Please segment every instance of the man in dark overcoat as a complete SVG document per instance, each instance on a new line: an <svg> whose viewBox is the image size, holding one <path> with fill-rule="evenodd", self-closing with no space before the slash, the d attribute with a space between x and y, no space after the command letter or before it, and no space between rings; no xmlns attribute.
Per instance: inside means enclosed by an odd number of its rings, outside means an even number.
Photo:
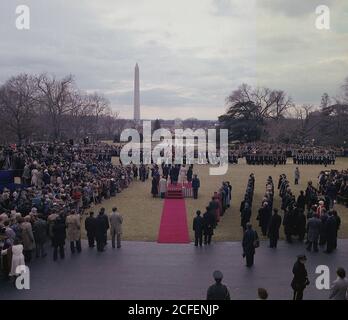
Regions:
<svg viewBox="0 0 348 320"><path fill-rule="evenodd" d="M202 246L203 241L203 237L204 221L203 217L201 217L201 211L198 210L196 213L196 217L193 220L193 228L195 235L195 246Z"/></svg>

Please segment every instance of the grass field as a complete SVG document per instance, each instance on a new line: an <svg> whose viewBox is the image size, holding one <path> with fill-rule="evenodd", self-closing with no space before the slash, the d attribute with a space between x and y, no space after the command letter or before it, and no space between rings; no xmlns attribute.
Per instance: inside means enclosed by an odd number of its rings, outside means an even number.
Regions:
<svg viewBox="0 0 348 320"><path fill-rule="evenodd" d="M197 173L201 181L201 187L199 191L199 198L196 200L190 198L186 199L186 204L190 234L192 239L193 235L192 230L192 221L197 209L203 212L208 203L214 191L217 190L223 181L230 181L233 187L232 194L232 205L225 213L215 231L214 241L236 241L241 239L242 235L242 230L240 226L239 206L244 194L249 174L253 172L255 175L255 189L253 207L252 224L259 229L256 219L257 212L264 194L266 180L268 176L272 176L275 184L275 190L277 186L279 174L285 173L290 181L292 189L297 198L300 190L305 190L308 181L312 180L315 185L319 179L317 179L319 172L325 168L319 165L300 166L301 177L299 185L295 186L293 183L295 165L289 164L275 167L271 166L252 166L246 165L242 159L238 165L230 165L227 174L222 176L209 176L209 166L196 165L193 172ZM133 182L130 187L111 199L102 202L102 206L106 208L107 212L111 212L113 205L117 207L124 217L124 230L123 239L127 240L150 241L156 241L159 228L163 204L163 200L157 198L153 199L150 193L151 187L151 178L144 183L139 181ZM339 234L339 238L348 238L348 209L340 205L335 205L342 220L342 224ZM348 158L338 158L335 166L328 166L327 169L337 169L339 170L348 168ZM274 207L280 207L280 198L276 189L275 192ZM93 210L97 213L101 206L96 206ZM281 227L281 238L284 238L283 229Z"/></svg>

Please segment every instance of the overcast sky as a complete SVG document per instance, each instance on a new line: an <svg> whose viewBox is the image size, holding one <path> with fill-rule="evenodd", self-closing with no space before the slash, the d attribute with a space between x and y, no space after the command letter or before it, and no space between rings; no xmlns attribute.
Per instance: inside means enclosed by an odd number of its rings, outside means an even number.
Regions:
<svg viewBox="0 0 348 320"><path fill-rule="evenodd" d="M5 81L8 77L22 72L35 73L47 72L61 76L73 74L79 88L90 91L97 91L106 95L114 109L119 111L122 117L133 118L133 86L134 66L137 61L140 67L141 113L142 118L184 118L215 119L225 111L225 97L243 82L278 89L283 89L291 95L296 103L309 103L318 104L322 93L337 94L340 86L348 75L348 1L342 0L185 0L100 0L96 1L76 0L0 0L0 82ZM15 9L17 4L27 4L31 10L31 30L20 31L15 28ZM315 8L322 3L328 5L331 11L331 30L317 30L315 26Z"/></svg>

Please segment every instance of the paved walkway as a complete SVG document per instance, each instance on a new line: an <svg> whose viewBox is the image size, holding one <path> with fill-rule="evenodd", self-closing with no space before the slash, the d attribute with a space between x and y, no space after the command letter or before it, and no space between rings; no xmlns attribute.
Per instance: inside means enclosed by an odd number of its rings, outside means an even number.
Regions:
<svg viewBox="0 0 348 320"><path fill-rule="evenodd" d="M255 299L257 287L263 287L268 288L270 299L289 299L292 295L290 284L292 277L291 270L297 254L304 253L304 246L299 244L290 245L281 241L277 250L269 249L266 242L262 242L255 258L255 266L251 269L245 268L241 253L241 247L239 242L228 242L214 243L210 247L196 248L191 244L159 244L152 242L124 242L121 250L111 249L109 242L106 252L100 253L86 247L86 242L83 242L83 250L81 254L72 256L69 251L64 261L53 262L51 255L42 260L34 260L31 266L31 290L17 290L10 283L0 280L0 299L186 299L205 299L207 287L212 283L212 271L219 268L224 274L224 283L229 287L232 299ZM348 240L340 240L338 251L330 255L321 252L316 254L308 253L307 269L310 275L311 284L305 292L305 299L327 299L328 291L320 291L315 288L315 269L317 265L324 264L330 266L332 281L335 277L335 270L337 266L342 266L348 270Z"/></svg>

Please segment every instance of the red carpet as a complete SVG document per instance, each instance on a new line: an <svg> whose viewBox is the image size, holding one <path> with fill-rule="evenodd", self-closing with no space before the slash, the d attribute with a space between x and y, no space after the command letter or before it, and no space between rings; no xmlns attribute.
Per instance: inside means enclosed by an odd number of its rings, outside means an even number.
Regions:
<svg viewBox="0 0 348 320"><path fill-rule="evenodd" d="M185 201L184 199L165 199L164 202L161 221L159 233L158 238L158 243L190 243L187 221Z"/></svg>

